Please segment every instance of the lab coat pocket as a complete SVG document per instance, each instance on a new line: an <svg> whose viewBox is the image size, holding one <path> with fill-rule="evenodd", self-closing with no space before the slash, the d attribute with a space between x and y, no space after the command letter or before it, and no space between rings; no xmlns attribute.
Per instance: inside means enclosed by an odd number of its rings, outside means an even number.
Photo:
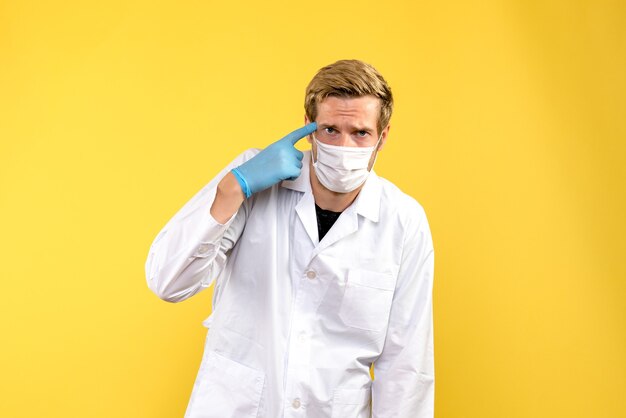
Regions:
<svg viewBox="0 0 626 418"><path fill-rule="evenodd" d="M361 389L338 388L333 391L332 411L331 418L370 418L370 413L371 387Z"/></svg>
<svg viewBox="0 0 626 418"><path fill-rule="evenodd" d="M203 361L196 379L185 418L213 418L236 417L257 417L265 378L264 373L239 363L213 351L208 351Z"/></svg>
<svg viewBox="0 0 626 418"><path fill-rule="evenodd" d="M339 316L345 324L351 327L367 330L380 331L387 325L395 286L395 280L390 274L357 269L349 271L344 293L339 312Z"/></svg>

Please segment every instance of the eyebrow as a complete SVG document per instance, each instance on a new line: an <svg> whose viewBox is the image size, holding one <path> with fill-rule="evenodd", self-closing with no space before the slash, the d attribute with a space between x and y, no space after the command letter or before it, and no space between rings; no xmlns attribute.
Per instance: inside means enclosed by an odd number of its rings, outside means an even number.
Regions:
<svg viewBox="0 0 626 418"><path fill-rule="evenodd" d="M355 131L363 131L370 132L374 131L374 128L372 128L361 126L357 126L351 126L351 128ZM336 125L332 124L323 123L319 124L320 129L321 128L332 128L338 130Z"/></svg>

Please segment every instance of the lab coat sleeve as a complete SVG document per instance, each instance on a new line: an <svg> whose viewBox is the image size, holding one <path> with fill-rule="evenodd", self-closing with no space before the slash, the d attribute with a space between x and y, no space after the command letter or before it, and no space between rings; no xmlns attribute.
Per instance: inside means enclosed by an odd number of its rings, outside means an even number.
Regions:
<svg viewBox="0 0 626 418"><path fill-rule="evenodd" d="M372 418L434 418L434 364L432 295L434 271L434 253L431 234L424 214L417 228L409 228L406 235L386 339L383 351L374 364L374 380L372 386Z"/></svg>
<svg viewBox="0 0 626 418"><path fill-rule="evenodd" d="M222 271L226 263L228 254L240 236L254 198L246 199L238 211L224 224L217 222L209 212L215 197L218 183L231 169L240 165L257 154L259 150L251 149L238 156L212 180L197 193L171 218L158 234L152 243L145 265L145 270L148 287L160 298L169 302L179 302L185 300L211 285L213 281Z"/></svg>

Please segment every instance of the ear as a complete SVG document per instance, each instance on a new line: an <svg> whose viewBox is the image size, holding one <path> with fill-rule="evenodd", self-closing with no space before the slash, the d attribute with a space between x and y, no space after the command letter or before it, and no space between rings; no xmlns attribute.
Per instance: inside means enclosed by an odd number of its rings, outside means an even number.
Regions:
<svg viewBox="0 0 626 418"><path fill-rule="evenodd" d="M386 142L389 131L391 127L389 123L383 130L381 140L378 149L378 151L381 151L383 148Z"/></svg>
<svg viewBox="0 0 626 418"><path fill-rule="evenodd" d="M308 118L305 113L304 118L304 125L306 125L310 123L309 119ZM311 143L312 145L312 137L311 135L307 135L306 138L310 145Z"/></svg>

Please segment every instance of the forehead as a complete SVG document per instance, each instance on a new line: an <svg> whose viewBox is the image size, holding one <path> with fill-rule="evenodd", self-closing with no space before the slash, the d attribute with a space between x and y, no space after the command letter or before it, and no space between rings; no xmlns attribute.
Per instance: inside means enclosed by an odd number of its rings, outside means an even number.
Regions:
<svg viewBox="0 0 626 418"><path fill-rule="evenodd" d="M380 99L369 95L367 96L346 98L342 97L329 96L317 105L317 120L318 124L327 123L342 123L350 122L375 127L378 120L380 109Z"/></svg>

